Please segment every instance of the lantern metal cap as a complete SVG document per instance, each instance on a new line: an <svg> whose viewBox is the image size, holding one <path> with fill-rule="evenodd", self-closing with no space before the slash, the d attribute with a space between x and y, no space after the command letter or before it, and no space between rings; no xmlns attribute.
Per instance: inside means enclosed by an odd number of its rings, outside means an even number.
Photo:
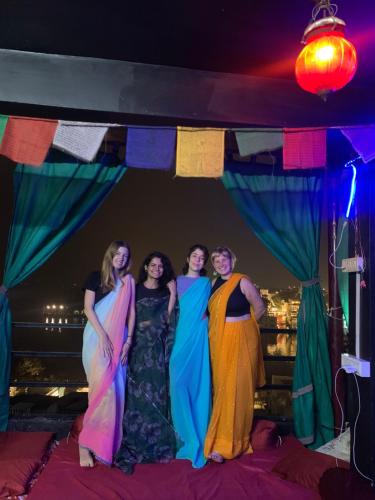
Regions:
<svg viewBox="0 0 375 500"><path fill-rule="evenodd" d="M303 34L302 43L306 43L306 42L312 35L320 32L339 31L344 32L346 24L343 20L337 17L333 16L329 16L322 18L311 23L307 26Z"/></svg>

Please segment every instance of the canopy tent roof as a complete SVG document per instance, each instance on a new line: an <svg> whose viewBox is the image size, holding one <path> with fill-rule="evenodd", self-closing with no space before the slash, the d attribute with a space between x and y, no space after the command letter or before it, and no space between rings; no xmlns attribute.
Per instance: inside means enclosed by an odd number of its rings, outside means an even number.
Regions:
<svg viewBox="0 0 375 500"><path fill-rule="evenodd" d="M375 101L372 90L375 80L375 63L371 55L375 42L375 31L371 24L375 14L375 5L372 0L363 0L358 8L357 3L340 1L338 14L348 23L347 35L357 46L359 61L358 73L348 87L330 97L326 104L299 89L294 79L294 61L301 47L299 43L304 29L310 18L314 3L309 0L292 0L288 2L224 1L191 2L187 4L166 2L151 4L110 1L105 3L81 2L67 6L55 2L22 0L17 3L7 0L0 6L0 68L2 72L2 86L0 90L1 112L8 113L106 121L115 119L129 123L292 126L341 125L372 123L375 110Z"/></svg>

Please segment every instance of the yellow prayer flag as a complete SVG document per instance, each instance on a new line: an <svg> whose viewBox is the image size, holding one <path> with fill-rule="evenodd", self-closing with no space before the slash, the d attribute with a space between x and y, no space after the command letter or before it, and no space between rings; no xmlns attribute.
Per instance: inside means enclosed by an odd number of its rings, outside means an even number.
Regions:
<svg viewBox="0 0 375 500"><path fill-rule="evenodd" d="M177 127L176 175L184 177L210 177L217 178L223 176L224 166L224 129L210 129L187 127Z"/></svg>

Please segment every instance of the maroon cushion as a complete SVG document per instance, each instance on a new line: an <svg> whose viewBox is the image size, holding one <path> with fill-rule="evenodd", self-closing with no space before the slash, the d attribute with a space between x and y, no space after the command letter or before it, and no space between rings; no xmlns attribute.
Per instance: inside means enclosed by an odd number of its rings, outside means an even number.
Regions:
<svg viewBox="0 0 375 500"><path fill-rule="evenodd" d="M361 477L356 471L339 468L327 470L322 477L319 484L319 494L323 500L355 500L353 499L369 500L375 498L375 493L369 481Z"/></svg>
<svg viewBox="0 0 375 500"><path fill-rule="evenodd" d="M49 432L0 432L0 496L4 496L21 495L26 493L28 486L33 476L41 465L44 456L48 449L53 437L53 433Z"/></svg>
<svg viewBox="0 0 375 500"><path fill-rule="evenodd" d="M278 433L277 424L271 421L259 419L254 421L253 428L251 433L250 440L252 447L254 451L259 450L263 450L277 447L280 441Z"/></svg>
<svg viewBox="0 0 375 500"><path fill-rule="evenodd" d="M72 425L69 436L73 439L78 440L79 435L82 429L83 424L84 414L79 414L75 419Z"/></svg>
<svg viewBox="0 0 375 500"><path fill-rule="evenodd" d="M344 461L337 459L337 464L334 457L304 448L298 448L279 461L272 470L283 478L311 489L318 491L320 479L328 469L339 467L345 469L349 468L349 464Z"/></svg>

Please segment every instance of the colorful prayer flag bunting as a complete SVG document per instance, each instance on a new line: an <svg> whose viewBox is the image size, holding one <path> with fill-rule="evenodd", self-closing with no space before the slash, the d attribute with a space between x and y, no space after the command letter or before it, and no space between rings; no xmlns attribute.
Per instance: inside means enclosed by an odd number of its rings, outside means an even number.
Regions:
<svg viewBox="0 0 375 500"><path fill-rule="evenodd" d="M361 157L364 162L367 163L375 158L375 125L368 125L370 126L358 127L346 127L340 129L343 134L351 143L353 147Z"/></svg>
<svg viewBox="0 0 375 500"><path fill-rule="evenodd" d="M167 170L171 168L174 160L175 153L176 133L176 129L159 128L129 127L127 131L126 160L125 158L126 166L130 167Z"/></svg>
<svg viewBox="0 0 375 500"><path fill-rule="evenodd" d="M255 154L267 151L272 151L283 146L283 136L282 129L252 128L254 129L247 129L235 130L235 135L240 155L243 156L255 155Z"/></svg>
<svg viewBox="0 0 375 500"><path fill-rule="evenodd" d="M44 161L47 154L56 130L57 124L57 120L36 119L24 117L18 117L10 116L7 122L2 142L0 148L0 153L15 162L35 166L40 166Z"/></svg>
<svg viewBox="0 0 375 500"><path fill-rule="evenodd" d="M0 143L1 145L2 141L5 131L8 120L8 116L2 115L0 115Z"/></svg>
<svg viewBox="0 0 375 500"><path fill-rule="evenodd" d="M293 169L326 168L326 129L289 129L284 129L283 165L284 170Z"/></svg>
<svg viewBox="0 0 375 500"><path fill-rule="evenodd" d="M223 176L224 166L224 129L203 129L188 127L177 127L176 174L177 176L188 177L210 177L217 178Z"/></svg>
<svg viewBox="0 0 375 500"><path fill-rule="evenodd" d="M79 122L65 121L60 120L53 140L53 146L85 162L92 162L94 159L102 143L109 126L118 126L115 124Z"/></svg>

